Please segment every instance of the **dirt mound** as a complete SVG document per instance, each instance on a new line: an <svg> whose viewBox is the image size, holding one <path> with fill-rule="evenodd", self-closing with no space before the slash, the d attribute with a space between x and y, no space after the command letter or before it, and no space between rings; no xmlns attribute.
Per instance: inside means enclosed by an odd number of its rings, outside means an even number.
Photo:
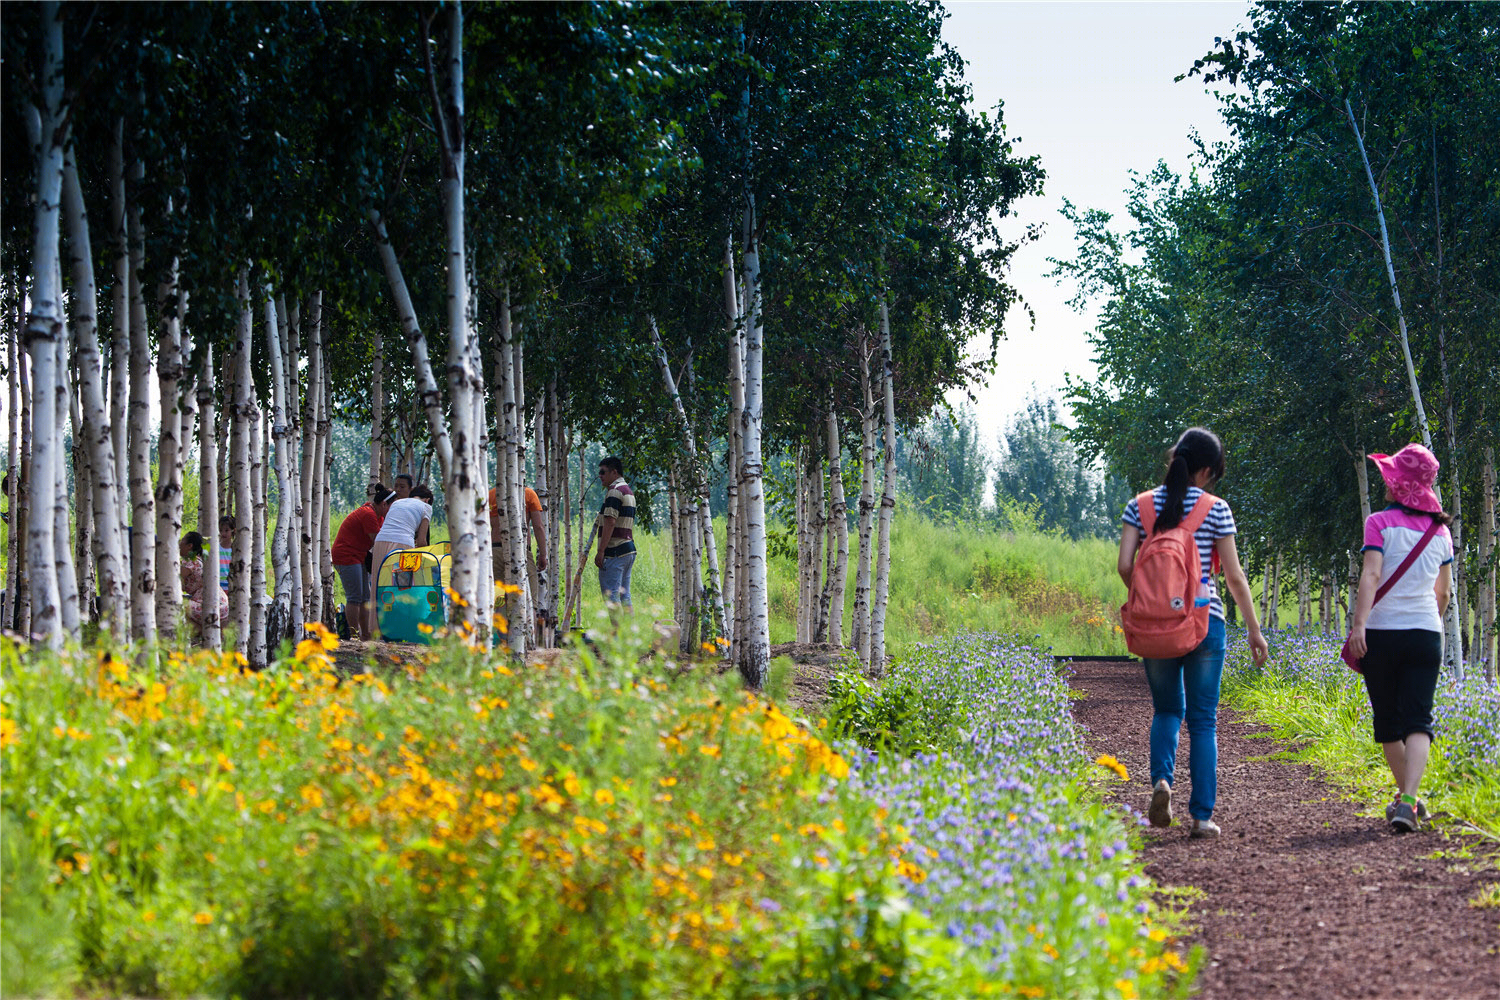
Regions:
<svg viewBox="0 0 1500 1000"><path fill-rule="evenodd" d="M1281 749L1247 716L1220 709L1218 799L1214 817L1224 830L1220 840L1189 840L1186 811L1190 762L1187 734L1181 737L1174 790L1175 826L1146 833L1147 872L1169 893L1186 886L1195 938L1207 952L1199 983L1202 997L1410 997L1457 998L1500 996L1500 911L1469 906L1485 886L1500 881L1494 844L1430 829L1400 837L1388 831L1382 817L1343 799L1308 766L1264 759ZM1131 779L1116 786L1116 800L1143 811L1149 795L1148 734L1152 704L1139 664L1080 661L1071 665L1070 684L1084 696L1073 708L1092 754L1112 754L1127 766Z"/></svg>

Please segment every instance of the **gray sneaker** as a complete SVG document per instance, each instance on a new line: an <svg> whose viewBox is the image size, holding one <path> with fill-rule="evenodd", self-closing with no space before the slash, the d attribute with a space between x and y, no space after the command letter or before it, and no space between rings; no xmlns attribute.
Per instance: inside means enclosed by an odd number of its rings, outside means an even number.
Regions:
<svg viewBox="0 0 1500 1000"><path fill-rule="evenodd" d="M1397 833L1415 832L1418 828L1418 819L1416 809L1413 805L1404 801L1398 801L1395 806L1390 823L1391 828Z"/></svg>
<svg viewBox="0 0 1500 1000"><path fill-rule="evenodd" d="M1208 839L1220 837L1221 828L1210 819L1205 820L1193 819L1190 831L1190 839Z"/></svg>
<svg viewBox="0 0 1500 1000"><path fill-rule="evenodd" d="M1170 827L1172 823L1171 810L1172 789L1165 779L1161 779L1154 785L1148 811L1148 820L1152 826L1163 828Z"/></svg>
<svg viewBox="0 0 1500 1000"><path fill-rule="evenodd" d="M1397 807L1400 802L1400 792L1393 799L1385 808L1385 817L1388 823L1392 822L1396 814ZM1418 819L1423 820L1428 817L1428 811L1424 800L1418 798L1415 809L1415 814Z"/></svg>

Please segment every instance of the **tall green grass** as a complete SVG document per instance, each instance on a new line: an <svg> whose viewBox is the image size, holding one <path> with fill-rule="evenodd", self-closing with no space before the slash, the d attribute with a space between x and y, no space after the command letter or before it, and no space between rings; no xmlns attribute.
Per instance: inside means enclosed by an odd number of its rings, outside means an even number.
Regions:
<svg viewBox="0 0 1500 1000"><path fill-rule="evenodd" d="M1115 570L1116 543L1098 538L1075 541L1038 531L1013 532L937 523L915 512L898 510L892 527L887 649L892 657L906 656L917 644L964 631L993 630L1036 638L1059 654L1125 654L1123 639L1117 628L1117 611L1126 594ZM636 532L637 558L632 575L632 600L637 609L661 618L672 615L672 554L669 534ZM792 642L796 635L797 568L794 555L772 555L769 562L772 643ZM851 634L858 542L852 537L843 617L845 642ZM600 601L596 575L591 564L582 575L585 608L597 608ZM726 552L722 518L715 523L719 554ZM446 525L434 525L433 542L446 538Z"/></svg>

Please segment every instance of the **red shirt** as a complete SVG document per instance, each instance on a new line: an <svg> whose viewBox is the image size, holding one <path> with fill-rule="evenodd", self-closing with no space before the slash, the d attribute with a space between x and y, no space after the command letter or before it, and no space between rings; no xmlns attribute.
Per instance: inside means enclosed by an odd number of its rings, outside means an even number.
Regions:
<svg viewBox="0 0 1500 1000"><path fill-rule="evenodd" d="M341 524L332 547L332 561L334 565L351 565L363 563L365 557L372 549L374 540L384 521L373 509L373 505L366 503L350 513Z"/></svg>

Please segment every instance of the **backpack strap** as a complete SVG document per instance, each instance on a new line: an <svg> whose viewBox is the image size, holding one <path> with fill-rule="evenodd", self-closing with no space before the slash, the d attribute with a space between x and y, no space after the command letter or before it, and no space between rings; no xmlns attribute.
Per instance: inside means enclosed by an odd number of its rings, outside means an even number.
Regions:
<svg viewBox="0 0 1500 1000"><path fill-rule="evenodd" d="M1193 536L1203 524L1220 498L1203 491L1194 506L1182 523ZM1220 560L1216 544L1211 550L1210 567L1210 575L1217 575L1220 570Z"/></svg>
<svg viewBox="0 0 1500 1000"><path fill-rule="evenodd" d="M1139 494L1137 498L1138 512L1143 532L1148 537L1152 534L1157 516L1155 511L1154 490Z"/></svg>

